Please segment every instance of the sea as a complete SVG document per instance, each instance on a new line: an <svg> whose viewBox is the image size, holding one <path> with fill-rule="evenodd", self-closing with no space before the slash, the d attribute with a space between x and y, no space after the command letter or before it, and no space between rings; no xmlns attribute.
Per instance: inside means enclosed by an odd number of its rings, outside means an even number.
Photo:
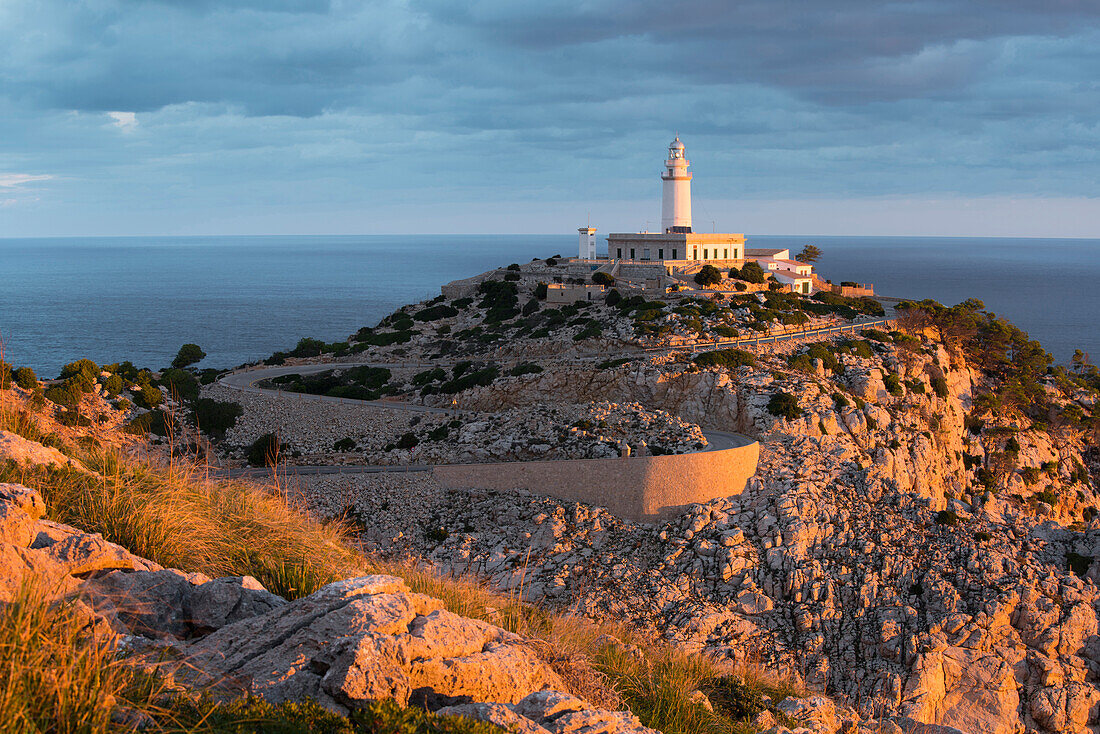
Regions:
<svg viewBox="0 0 1100 734"><path fill-rule="evenodd" d="M42 377L56 376L63 364L85 357L102 364L127 360L156 370L167 366L182 343L198 343L208 355L199 366L224 368L251 362L293 347L300 337L341 340L365 325L370 327L402 305L438 295L441 284L515 262L576 253L576 235L374 235L366 236L268 236L0 238L0 334L6 362L31 367ZM793 254L812 243L823 252L815 267L824 279L873 283L879 295L917 299L929 298L950 305L975 297L1040 341L1059 363L1068 363L1076 348L1100 358L1100 240L977 238L749 236L747 247L790 247Z"/></svg>

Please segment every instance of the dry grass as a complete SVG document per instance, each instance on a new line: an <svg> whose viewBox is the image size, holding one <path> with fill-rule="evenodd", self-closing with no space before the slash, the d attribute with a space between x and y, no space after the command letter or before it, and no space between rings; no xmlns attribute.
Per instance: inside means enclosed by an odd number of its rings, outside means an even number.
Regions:
<svg viewBox="0 0 1100 734"><path fill-rule="evenodd" d="M49 603L49 591L33 585L24 585L0 615L0 724L5 732L86 732L105 731L110 725L112 712L120 705L149 709L153 691L147 686L137 684L132 672L117 658L113 645L107 640L88 633L85 622L71 605Z"/></svg>

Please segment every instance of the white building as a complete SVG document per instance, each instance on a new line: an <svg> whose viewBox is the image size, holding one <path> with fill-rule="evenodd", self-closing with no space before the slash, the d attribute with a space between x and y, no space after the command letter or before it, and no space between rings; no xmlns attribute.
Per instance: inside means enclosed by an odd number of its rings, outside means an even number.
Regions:
<svg viewBox="0 0 1100 734"><path fill-rule="evenodd" d="M685 146L677 136L669 147L669 155L665 163L665 170L662 174L662 232L667 233L692 233L691 197L691 185L692 173L688 172L689 161L685 156Z"/></svg>
<svg viewBox="0 0 1100 734"><path fill-rule="evenodd" d="M595 234L597 230L590 227L578 228L579 236L579 255L580 259L587 259L591 260L596 258L596 241Z"/></svg>
<svg viewBox="0 0 1100 734"><path fill-rule="evenodd" d="M661 175L662 183L662 232L616 233L608 235L608 258L632 261L739 261L744 258L745 235L726 233L696 233L692 232L691 191L692 174L688 170L690 163L685 154L685 146L677 136L670 145Z"/></svg>

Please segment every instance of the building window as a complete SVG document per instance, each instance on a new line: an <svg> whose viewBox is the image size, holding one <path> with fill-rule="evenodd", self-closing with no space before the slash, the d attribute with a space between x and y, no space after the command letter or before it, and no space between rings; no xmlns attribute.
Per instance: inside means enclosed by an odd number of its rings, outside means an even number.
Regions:
<svg viewBox="0 0 1100 734"><path fill-rule="evenodd" d="M645 260L649 260L650 258L650 249L646 247L643 251L643 259Z"/></svg>
<svg viewBox="0 0 1100 734"><path fill-rule="evenodd" d="M615 256L619 259L622 259L622 248L617 248L617 256Z"/></svg>
<svg viewBox="0 0 1100 734"><path fill-rule="evenodd" d="M672 259L675 260L677 259L677 249L673 249L672 252Z"/></svg>
<svg viewBox="0 0 1100 734"><path fill-rule="evenodd" d="M658 259L660 260L664 260L664 250L660 247L658 250Z"/></svg>
<svg viewBox="0 0 1100 734"><path fill-rule="evenodd" d="M697 261L698 257L698 249L693 247L692 252L692 259Z"/></svg>
<svg viewBox="0 0 1100 734"><path fill-rule="evenodd" d="M723 258L725 259L729 259L728 254L728 250L729 249L725 248L723 250Z"/></svg>
<svg viewBox="0 0 1100 734"><path fill-rule="evenodd" d="M703 258L704 260L709 259L709 250L706 248L704 248L703 253Z"/></svg>
<svg viewBox="0 0 1100 734"><path fill-rule="evenodd" d="M633 260L635 259L635 248L630 248L630 259Z"/></svg>

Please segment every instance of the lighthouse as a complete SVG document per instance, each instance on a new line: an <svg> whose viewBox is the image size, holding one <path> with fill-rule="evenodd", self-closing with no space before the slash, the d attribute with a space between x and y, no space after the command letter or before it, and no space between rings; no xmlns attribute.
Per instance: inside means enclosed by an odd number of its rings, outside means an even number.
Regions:
<svg viewBox="0 0 1100 734"><path fill-rule="evenodd" d="M685 155L685 147L678 137L669 145L669 154L661 177L663 182L662 213L662 232L667 233L687 234L692 232L690 187L692 175L687 169L690 164Z"/></svg>

